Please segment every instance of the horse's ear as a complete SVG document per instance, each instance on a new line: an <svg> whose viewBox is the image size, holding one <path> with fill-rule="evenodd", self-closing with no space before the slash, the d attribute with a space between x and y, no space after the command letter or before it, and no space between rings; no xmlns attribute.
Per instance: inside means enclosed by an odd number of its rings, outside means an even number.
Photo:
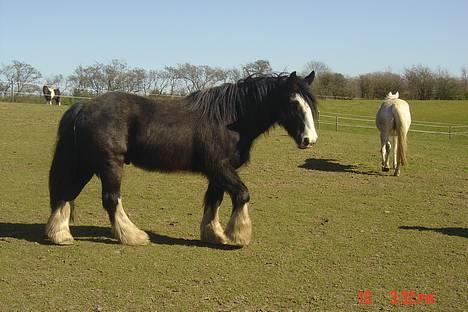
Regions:
<svg viewBox="0 0 468 312"><path fill-rule="evenodd" d="M389 92L387 95L387 97L391 97L393 95L392 92Z"/></svg>
<svg viewBox="0 0 468 312"><path fill-rule="evenodd" d="M399 92L397 91L395 95L396 98L399 98Z"/></svg>
<svg viewBox="0 0 468 312"><path fill-rule="evenodd" d="M290 74L289 78L296 79L294 78L298 78L297 77L296 71L294 71Z"/></svg>
<svg viewBox="0 0 468 312"><path fill-rule="evenodd" d="M315 76L315 71L312 71L309 75L304 78L306 82L310 85L311 85L314 80Z"/></svg>

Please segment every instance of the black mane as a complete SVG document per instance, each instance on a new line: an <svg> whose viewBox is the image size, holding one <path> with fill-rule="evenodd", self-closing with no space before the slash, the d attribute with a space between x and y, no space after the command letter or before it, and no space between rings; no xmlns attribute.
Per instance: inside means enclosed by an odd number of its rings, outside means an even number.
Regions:
<svg viewBox="0 0 468 312"><path fill-rule="evenodd" d="M276 74L272 75L250 76L233 83L226 83L222 85L207 89L194 92L189 95L189 108L194 111L199 111L203 117L221 123L229 124L238 120L249 110L258 111L263 111L261 107L268 104L264 99L272 90L281 86L287 79L290 75L282 74ZM314 118L317 116L317 110L315 98L311 92L309 86L300 78L297 85L299 87L295 91L310 103Z"/></svg>

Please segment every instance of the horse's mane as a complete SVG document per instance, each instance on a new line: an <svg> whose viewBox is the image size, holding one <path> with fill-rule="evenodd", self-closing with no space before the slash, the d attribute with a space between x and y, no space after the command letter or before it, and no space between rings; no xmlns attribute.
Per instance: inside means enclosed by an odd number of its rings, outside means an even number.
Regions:
<svg viewBox="0 0 468 312"><path fill-rule="evenodd" d="M222 85L192 93L188 96L190 100L188 105L191 110L199 111L203 117L222 123L231 123L237 120L245 114L249 110L259 111L266 104L264 100L271 90L277 87L289 77L289 75L283 74L274 74L272 75L252 75L246 78L240 80L235 83L226 83ZM311 103L313 103L312 112L316 111L315 103L315 99L306 83L302 83L298 79L298 92Z"/></svg>

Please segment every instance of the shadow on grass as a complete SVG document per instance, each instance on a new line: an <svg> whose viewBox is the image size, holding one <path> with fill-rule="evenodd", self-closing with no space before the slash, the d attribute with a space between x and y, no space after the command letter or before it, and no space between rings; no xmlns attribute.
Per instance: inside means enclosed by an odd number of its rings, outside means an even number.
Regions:
<svg viewBox="0 0 468 312"><path fill-rule="evenodd" d="M5 223L0 222L0 240L7 238L13 238L46 245L51 245L50 241L47 240L44 233L45 229L45 224ZM112 238L110 227L86 226L72 226L70 228L72 234L77 241L86 241L110 244L119 244L116 240ZM178 238L155 233L150 231L146 231L150 238L150 241L155 244L166 245L176 245L194 247L201 247L224 250L235 250L241 248L237 246L221 245L216 245L202 242L199 240L192 239Z"/></svg>
<svg viewBox="0 0 468 312"><path fill-rule="evenodd" d="M353 165L346 164L342 164L332 159L318 159L310 158L306 159L304 164L297 167L304 168L310 170L314 170L332 172L339 172L359 174L368 175L380 175L376 172L369 172L361 171L357 170L357 166Z"/></svg>
<svg viewBox="0 0 468 312"><path fill-rule="evenodd" d="M437 232L440 233L451 236L457 236L465 238L468 238L468 228L454 227L438 228L434 228L419 226L400 226L399 229L408 230L429 231Z"/></svg>

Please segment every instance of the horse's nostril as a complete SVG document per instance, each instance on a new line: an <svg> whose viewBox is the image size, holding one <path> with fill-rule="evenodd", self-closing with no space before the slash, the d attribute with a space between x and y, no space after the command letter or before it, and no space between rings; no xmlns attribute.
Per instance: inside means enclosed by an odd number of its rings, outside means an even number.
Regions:
<svg viewBox="0 0 468 312"><path fill-rule="evenodd" d="M303 138L303 142L301 143L305 146L308 146L310 143L310 139L308 137L304 137L306 138Z"/></svg>

